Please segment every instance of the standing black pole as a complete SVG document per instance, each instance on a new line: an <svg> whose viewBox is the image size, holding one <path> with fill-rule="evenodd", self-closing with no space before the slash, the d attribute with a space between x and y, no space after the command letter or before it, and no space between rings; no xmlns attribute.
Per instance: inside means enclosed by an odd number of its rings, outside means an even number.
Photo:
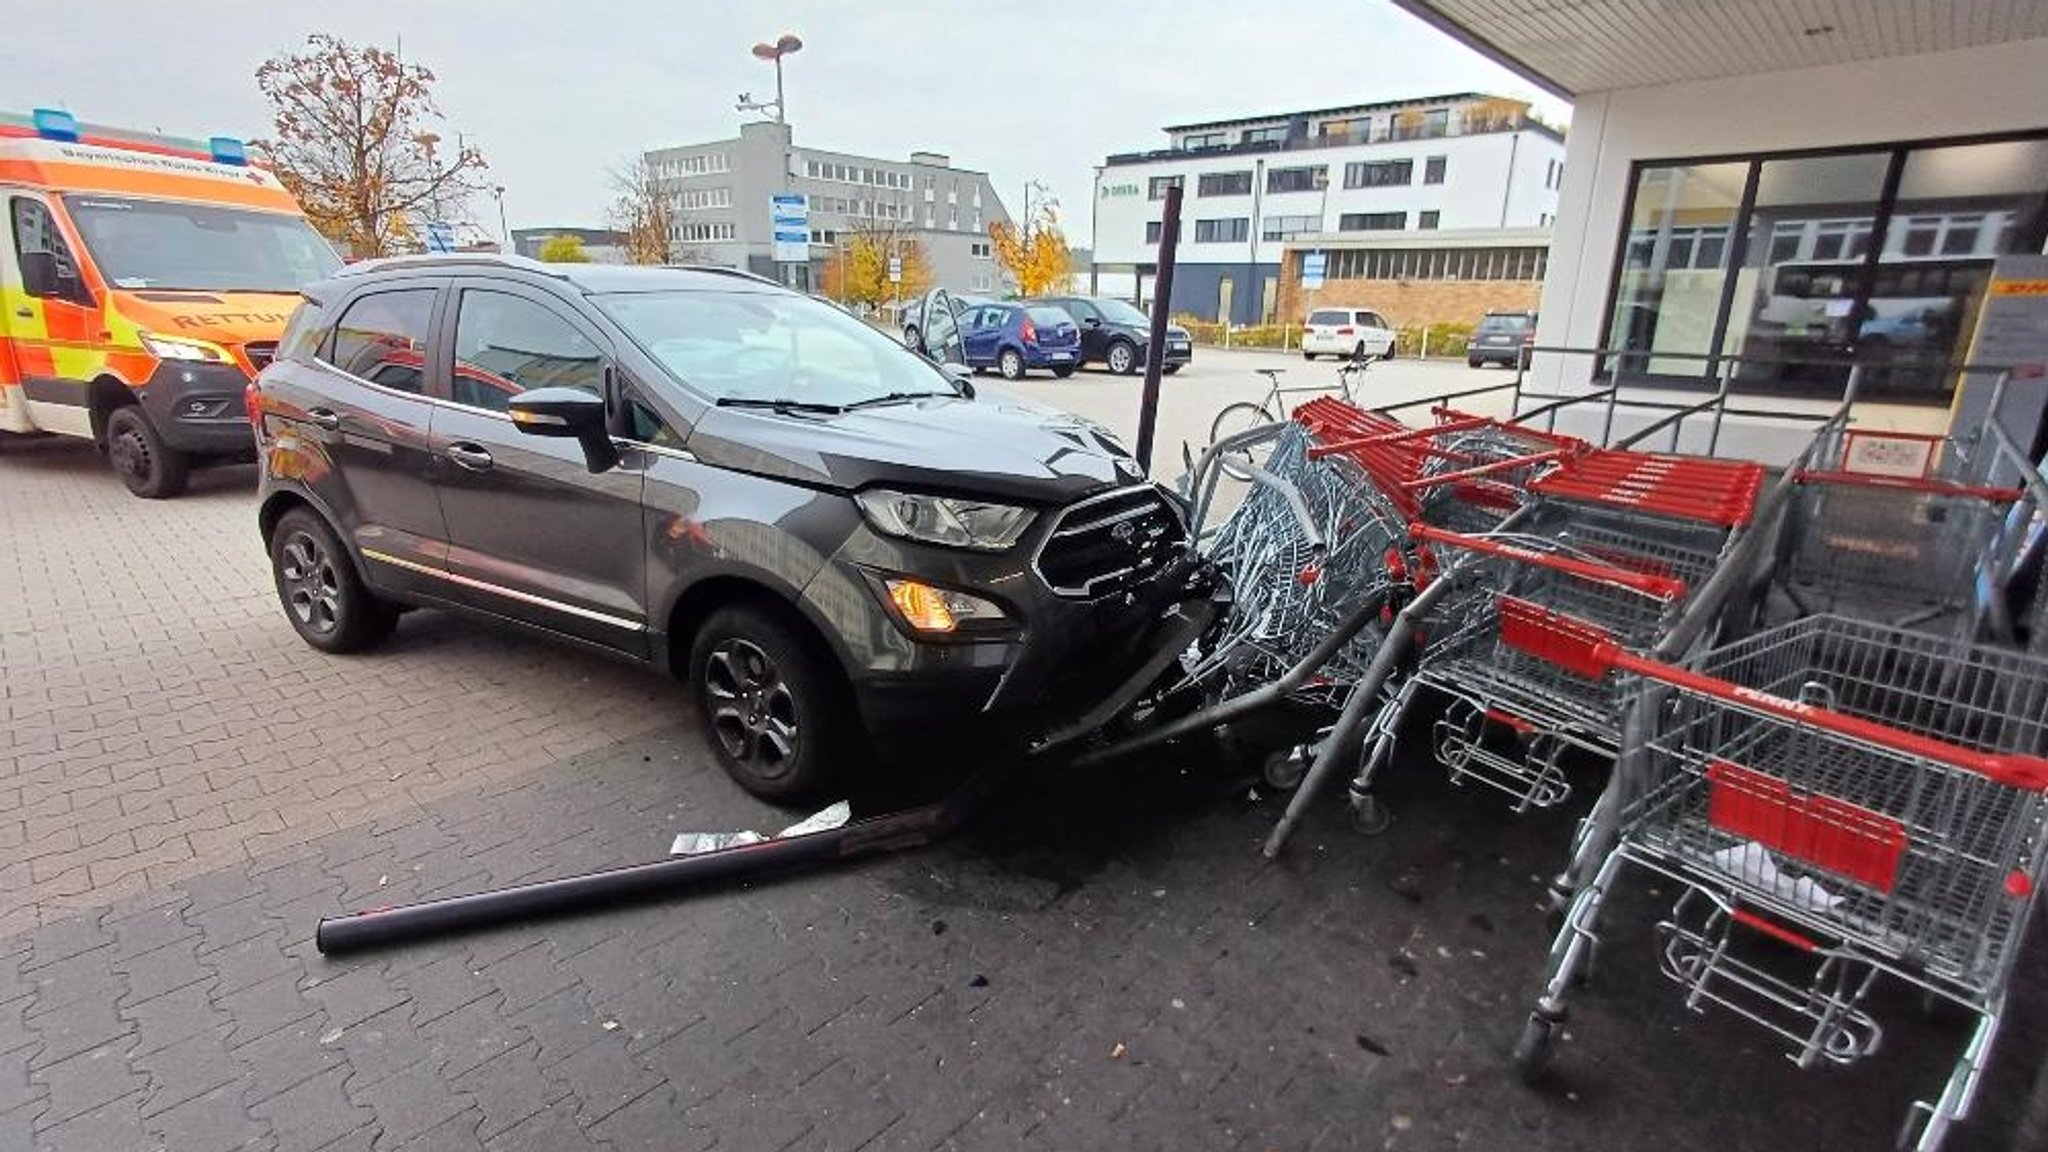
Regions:
<svg viewBox="0 0 2048 1152"><path fill-rule="evenodd" d="M1183 189L1177 184L1166 189L1156 268L1149 340L1147 348L1136 448L1137 462L1146 473L1150 472L1171 298Z"/></svg>

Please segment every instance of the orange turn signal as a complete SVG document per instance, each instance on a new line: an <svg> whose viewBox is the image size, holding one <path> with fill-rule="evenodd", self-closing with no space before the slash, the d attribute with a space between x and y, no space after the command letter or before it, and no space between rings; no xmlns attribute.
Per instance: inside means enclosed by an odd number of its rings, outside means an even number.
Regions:
<svg viewBox="0 0 2048 1152"><path fill-rule="evenodd" d="M944 633L953 631L957 625L956 617L947 602L946 596L938 589L912 580L892 579L886 582L891 601L907 623L919 631Z"/></svg>

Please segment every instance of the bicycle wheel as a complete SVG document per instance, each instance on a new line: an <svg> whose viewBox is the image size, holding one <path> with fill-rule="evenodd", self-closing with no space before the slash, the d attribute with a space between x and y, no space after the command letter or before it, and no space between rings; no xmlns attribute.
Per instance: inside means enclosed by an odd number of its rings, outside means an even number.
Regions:
<svg viewBox="0 0 2048 1152"><path fill-rule="evenodd" d="M1249 402L1237 402L1223 408L1212 423L1210 444L1212 448L1225 438L1273 423L1275 419L1263 406ZM1240 481L1249 479L1251 473L1241 465L1252 462L1249 452L1225 454L1220 464L1225 474Z"/></svg>

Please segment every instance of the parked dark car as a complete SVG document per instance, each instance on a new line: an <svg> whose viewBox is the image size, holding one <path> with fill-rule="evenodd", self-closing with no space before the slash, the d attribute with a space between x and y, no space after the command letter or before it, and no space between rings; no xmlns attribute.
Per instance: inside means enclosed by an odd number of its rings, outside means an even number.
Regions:
<svg viewBox="0 0 2048 1152"><path fill-rule="evenodd" d="M957 294L945 289L934 288L905 305L901 316L904 345L914 351L932 355L925 335L932 325L926 321L927 313L932 312L936 304L943 302L950 319L956 327L968 310L993 301L986 297Z"/></svg>
<svg viewBox="0 0 2048 1152"><path fill-rule="evenodd" d="M999 754L992 741L1029 739L1079 715L1154 654L1163 607L1176 596L1187 534L1181 507L1099 426L976 387L838 310L759 278L729 270L537 264L520 258L435 256L365 262L307 288L275 358L247 395L262 462L259 523L286 618L309 645L340 654L385 641L407 607L455 608L665 668L688 678L713 753L743 787L770 799L809 796L868 750L940 749L967 767Z"/></svg>
<svg viewBox="0 0 2048 1152"><path fill-rule="evenodd" d="M1468 344L1468 366L1475 368L1494 363L1512 367L1518 365L1526 367L1535 338L1537 323L1537 313L1524 312L1487 312L1475 328Z"/></svg>
<svg viewBox="0 0 2048 1152"><path fill-rule="evenodd" d="M965 363L973 369L996 368L1005 379L1020 380L1029 369L1048 369L1059 378L1071 377L1078 365L1081 349L1079 328L1064 310L1044 304L989 303L976 306L963 317L961 340Z"/></svg>
<svg viewBox="0 0 2048 1152"><path fill-rule="evenodd" d="M1142 369L1146 362L1146 351L1150 335L1150 317L1130 303L1111 297L1060 296L1037 299L1028 303L1056 306L1066 311L1081 326L1082 363L1100 363L1116 374L1128 374ZM1191 334L1180 325L1168 325L1167 348L1162 363L1162 371L1171 375L1193 359Z"/></svg>

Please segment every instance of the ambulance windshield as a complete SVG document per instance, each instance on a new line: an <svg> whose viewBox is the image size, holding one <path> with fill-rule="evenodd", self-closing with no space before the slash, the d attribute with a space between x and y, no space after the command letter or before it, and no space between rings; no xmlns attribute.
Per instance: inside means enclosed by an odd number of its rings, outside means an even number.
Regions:
<svg viewBox="0 0 2048 1152"><path fill-rule="evenodd" d="M332 249L303 218L286 214L238 209L198 203L143 200L91 195L69 195L64 201L99 271L110 286L123 289L175 289L290 293L335 271L342 264Z"/></svg>

